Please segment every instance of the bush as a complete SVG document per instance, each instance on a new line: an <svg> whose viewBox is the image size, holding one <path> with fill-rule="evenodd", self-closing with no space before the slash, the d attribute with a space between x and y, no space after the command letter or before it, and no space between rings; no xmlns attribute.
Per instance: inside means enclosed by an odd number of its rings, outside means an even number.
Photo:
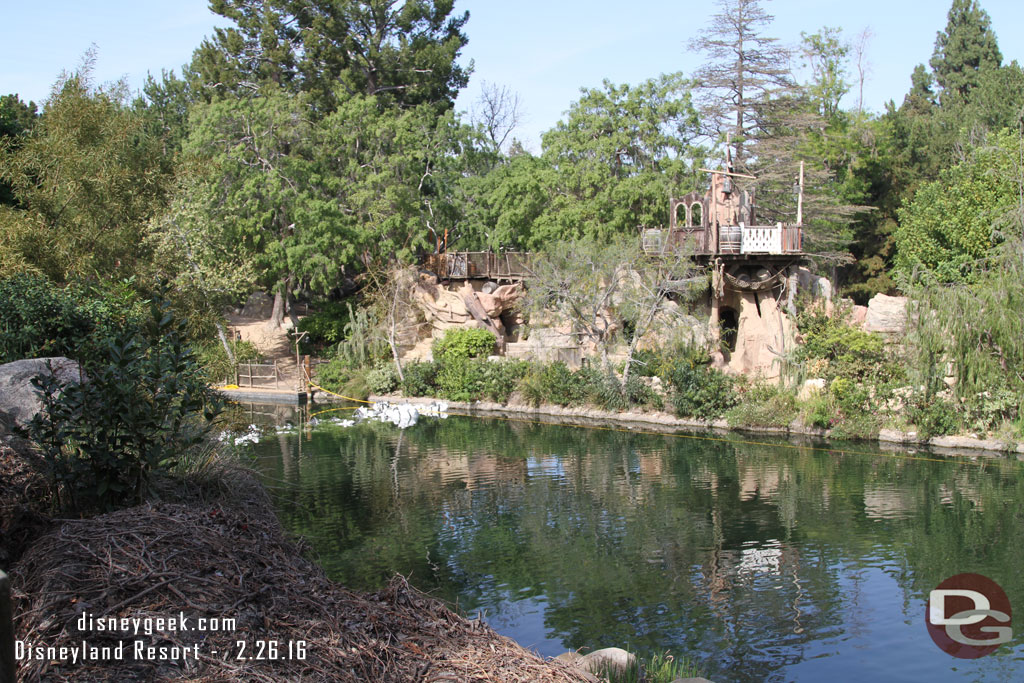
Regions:
<svg viewBox="0 0 1024 683"><path fill-rule="evenodd" d="M308 333L302 343L307 344L314 349L322 349L328 346L336 344L346 338L346 329L354 315L350 302L329 302L320 306L319 310L304 317L299 321L297 331Z"/></svg>
<svg viewBox="0 0 1024 683"><path fill-rule="evenodd" d="M317 366L316 377L316 383L326 389L335 392L340 392L341 388L349 381L355 371L347 359L340 357L334 357L327 363Z"/></svg>
<svg viewBox="0 0 1024 683"><path fill-rule="evenodd" d="M436 379L440 397L450 400L464 402L469 402L475 400L483 394L485 382L485 371L484 366L488 361L475 358L450 358L441 363Z"/></svg>
<svg viewBox="0 0 1024 683"><path fill-rule="evenodd" d="M404 381L401 386L402 392L405 396L415 397L426 396L436 396L438 391L436 382L439 366L433 362L410 362L403 366Z"/></svg>
<svg viewBox="0 0 1024 683"><path fill-rule="evenodd" d="M527 371L529 363L525 361L506 360L498 362L485 361L483 383L483 392L486 397L500 403L506 403Z"/></svg>
<svg viewBox="0 0 1024 683"><path fill-rule="evenodd" d="M718 418L737 402L732 379L723 373L706 365L694 364L683 362L673 368L667 380L671 388L671 401L675 414L680 417L696 417L707 420Z"/></svg>
<svg viewBox="0 0 1024 683"><path fill-rule="evenodd" d="M496 342L495 336L489 330L465 328L453 328L446 331L445 335L433 343L433 354L434 360L442 363L454 360L485 357L493 353Z"/></svg>
<svg viewBox="0 0 1024 683"><path fill-rule="evenodd" d="M774 383L758 382L744 392L737 405L729 410L725 416L730 426L786 427L798 416L798 409L794 392L780 387Z"/></svg>
<svg viewBox="0 0 1024 683"><path fill-rule="evenodd" d="M142 502L155 473L172 469L187 452L201 443L222 403L210 391L191 350L184 344L185 324L174 319L164 298L158 295L151 305L152 322L148 329L138 326L122 330L118 339L110 339L103 350L104 357L93 360L88 382L63 386L53 377L45 375L33 381L43 394L44 411L33 419L28 432L44 456L59 507L74 513L110 510Z"/></svg>
<svg viewBox="0 0 1024 683"><path fill-rule="evenodd" d="M197 354L197 360L205 376L210 383L222 382L226 380L230 383L234 381L235 366L231 362L219 339L205 343L199 348ZM255 345L250 342L235 342L233 350L237 362L251 362L258 363L262 361L262 357Z"/></svg>
<svg viewBox="0 0 1024 683"><path fill-rule="evenodd" d="M399 379L397 371L393 363L387 362L379 362L375 367L366 374L366 382L370 393L377 395L387 394L392 392L399 387Z"/></svg>
<svg viewBox="0 0 1024 683"><path fill-rule="evenodd" d="M828 316L818 309L802 312L798 318L798 327L805 343L797 349L795 356L798 362L819 359L827 360L823 374L826 379L841 377L861 379L870 377L886 380L896 374L901 374L899 367L890 362L885 352L884 340L878 335L849 326L840 315Z"/></svg>
<svg viewBox="0 0 1024 683"><path fill-rule="evenodd" d="M126 328L138 329L145 321L145 307L132 296L116 296L79 285L60 287L43 277L30 274L19 274L0 281L0 364L31 357L65 356L79 361L88 372L93 363L103 364L107 361L108 342L122 337Z"/></svg>
<svg viewBox="0 0 1024 683"><path fill-rule="evenodd" d="M956 432L959 426L954 403L937 396L926 399L921 394L916 394L907 403L907 419L917 427L919 438L927 439L933 436L940 436Z"/></svg>

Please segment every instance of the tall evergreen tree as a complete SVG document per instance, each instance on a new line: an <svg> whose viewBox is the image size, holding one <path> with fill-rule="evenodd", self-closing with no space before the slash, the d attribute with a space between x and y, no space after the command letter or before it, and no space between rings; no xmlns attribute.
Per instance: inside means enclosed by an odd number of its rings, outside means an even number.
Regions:
<svg viewBox="0 0 1024 683"><path fill-rule="evenodd" d="M789 67L790 52L778 43L778 39L763 34L774 18L761 7L760 0L718 0L719 10L713 17L707 31L690 42L690 49L705 53L709 60L694 73L700 94L700 112L707 133L717 141L723 141L728 132L735 147L735 163L740 170L746 168L752 153L749 148L765 135L765 106L779 94L792 92L794 86Z"/></svg>
<svg viewBox="0 0 1024 683"><path fill-rule="evenodd" d="M1002 58L995 35L991 28L989 16L980 6L977 0L953 0L948 16L948 21L945 31L940 31L937 36L933 55L930 61L940 93L939 97L943 106L966 101L971 91L979 85L985 72L1001 67Z"/></svg>
<svg viewBox="0 0 1024 683"><path fill-rule="evenodd" d="M207 102L221 95L250 94L269 85L291 91L311 93L313 109L324 116L338 106L339 83L343 94L376 96L381 105L415 106L426 102L450 109L459 90L468 82L469 71L455 62L467 40L462 31L469 15L451 16L454 0L212 0L211 10L235 22L233 27L220 28L196 50L190 70L192 86Z"/></svg>

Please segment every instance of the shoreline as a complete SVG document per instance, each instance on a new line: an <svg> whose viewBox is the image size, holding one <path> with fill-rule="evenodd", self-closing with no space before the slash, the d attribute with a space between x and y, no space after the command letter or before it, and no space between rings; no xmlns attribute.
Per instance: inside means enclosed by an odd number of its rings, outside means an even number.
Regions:
<svg viewBox="0 0 1024 683"><path fill-rule="evenodd" d="M405 402L420 405L441 401L446 403L453 409L464 411L471 415L530 419L553 424L570 424L600 426L612 425L628 429L633 426L644 425L654 431L669 433L684 431L708 431L718 434L739 433L760 434L787 438L796 437L829 442L834 441L830 430L795 424L786 427L730 426L725 419L706 421L689 418L679 418L665 412L617 412L588 407L564 407L545 403L537 407L514 404L509 405L486 401L460 402L428 397L406 397L395 395L369 395L369 401ZM964 435L937 436L926 440L918 439L915 432L881 429L876 439L847 439L856 442L877 444L881 449L907 451L926 449L940 455L980 455L991 458L995 454L1016 455L1018 459L1024 460L1024 443L1009 443L993 439L985 439Z"/></svg>

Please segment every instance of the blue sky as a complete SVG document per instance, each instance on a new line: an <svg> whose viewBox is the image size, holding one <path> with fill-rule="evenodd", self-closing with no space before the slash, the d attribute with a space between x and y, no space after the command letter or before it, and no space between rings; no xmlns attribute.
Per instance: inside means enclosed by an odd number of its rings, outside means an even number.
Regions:
<svg viewBox="0 0 1024 683"><path fill-rule="evenodd" d="M605 78L617 83L633 83L670 71L692 72L701 62L701 56L687 51L687 42L706 27L715 5L704 1L604 0L456 0L456 11L469 10L472 15L466 29L469 40L461 61L476 63L472 81L457 103L459 110L467 110L478 96L481 81L503 85L520 94L526 122L515 132L531 149L539 149L541 133L554 125L578 96L580 87L598 87ZM95 74L101 83L125 77L132 88L139 88L147 72L159 73L162 68L180 70L200 41L222 20L208 11L206 0L139 0L60 1L12 2L3 11L0 47L0 93L18 92L23 99L44 100L60 71L73 69L93 42L99 48ZM812 33L824 26L840 27L851 40L867 27L873 34L866 51L870 72L865 87L865 106L879 112L889 99L903 100L914 64L926 63L933 50L936 32L944 28L951 0L920 0L916 2L773 0L762 4L776 19L768 33L791 45L799 41L801 31ZM1024 30L1024 3L1019 0L982 0L981 5L990 15L1005 61L1024 61L1024 44L1013 39Z"/></svg>

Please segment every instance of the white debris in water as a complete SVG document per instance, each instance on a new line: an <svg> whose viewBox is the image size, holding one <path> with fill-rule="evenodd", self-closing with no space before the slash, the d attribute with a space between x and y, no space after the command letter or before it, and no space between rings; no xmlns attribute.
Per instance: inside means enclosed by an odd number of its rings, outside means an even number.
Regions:
<svg viewBox="0 0 1024 683"><path fill-rule="evenodd" d="M236 436L233 432L226 431L221 433L217 440L222 441L229 439L233 439L234 445L241 445L244 443L259 443L260 432L260 428L255 425L249 425L249 429L245 433L240 436Z"/></svg>
<svg viewBox="0 0 1024 683"><path fill-rule="evenodd" d="M366 420L389 422L402 429L409 427L416 424L420 416L429 416L447 418L448 404L441 402L436 402L423 406L406 403L393 404L388 402L379 402L366 407L361 407L356 410L353 415L354 420L345 420L338 423L345 427Z"/></svg>

